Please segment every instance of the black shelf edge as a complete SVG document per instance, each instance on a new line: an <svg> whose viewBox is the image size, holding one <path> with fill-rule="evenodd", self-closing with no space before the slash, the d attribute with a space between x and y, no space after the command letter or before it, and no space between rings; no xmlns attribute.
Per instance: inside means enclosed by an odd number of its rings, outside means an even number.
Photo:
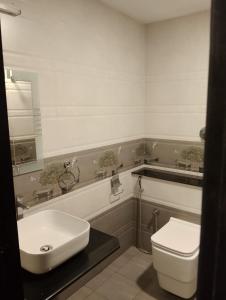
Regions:
<svg viewBox="0 0 226 300"><path fill-rule="evenodd" d="M114 237L99 231L91 228L90 233L90 237L88 246L82 251L78 254L71 258L55 269L45 274L37 275L30 273L24 270L22 271L23 275L24 299L27 300L48 300L52 299L96 266L106 258L108 257L120 248L118 239Z"/></svg>
<svg viewBox="0 0 226 300"><path fill-rule="evenodd" d="M141 176L152 178L160 179L162 180L174 182L193 186L202 187L203 185L203 177L184 173L159 169L157 169L145 168L145 167L132 172L132 175Z"/></svg>

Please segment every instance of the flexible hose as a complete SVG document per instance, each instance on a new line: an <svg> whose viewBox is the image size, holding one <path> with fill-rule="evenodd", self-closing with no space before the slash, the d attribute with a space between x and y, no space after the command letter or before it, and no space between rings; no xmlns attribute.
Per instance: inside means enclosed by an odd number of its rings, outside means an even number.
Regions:
<svg viewBox="0 0 226 300"><path fill-rule="evenodd" d="M141 252L147 254L152 254L152 251L149 251L142 248L143 245L141 237L142 227L141 229L142 223L142 204L142 198L141 198L143 191L142 184L141 179L142 181L142 176L139 176L137 182L139 190L138 191L138 197L139 211L138 228L137 246L137 249Z"/></svg>

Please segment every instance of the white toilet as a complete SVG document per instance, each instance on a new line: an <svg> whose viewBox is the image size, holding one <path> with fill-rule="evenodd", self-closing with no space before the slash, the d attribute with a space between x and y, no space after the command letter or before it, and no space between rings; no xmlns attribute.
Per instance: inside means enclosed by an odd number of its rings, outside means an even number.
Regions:
<svg viewBox="0 0 226 300"><path fill-rule="evenodd" d="M164 289L180 297L187 299L191 298L196 291L197 283L198 257L199 253L200 231L200 225L195 224L171 217L168 223L162 227L159 231L152 235L151 239L153 252L153 258L154 268L156 269L160 286Z"/></svg>

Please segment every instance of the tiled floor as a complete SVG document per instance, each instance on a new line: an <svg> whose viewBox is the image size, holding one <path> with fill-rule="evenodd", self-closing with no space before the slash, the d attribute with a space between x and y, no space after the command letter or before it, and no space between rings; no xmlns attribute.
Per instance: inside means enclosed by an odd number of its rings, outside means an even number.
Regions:
<svg viewBox="0 0 226 300"><path fill-rule="evenodd" d="M180 300L182 299L166 292L159 287L156 275L152 265L152 256L139 252L135 247L131 247L110 265L69 298L68 300L81 300L85 299L90 300Z"/></svg>

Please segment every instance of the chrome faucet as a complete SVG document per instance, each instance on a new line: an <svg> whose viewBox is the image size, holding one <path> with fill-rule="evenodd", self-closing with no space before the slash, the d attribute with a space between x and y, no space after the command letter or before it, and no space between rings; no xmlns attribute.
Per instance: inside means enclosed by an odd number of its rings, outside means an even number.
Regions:
<svg viewBox="0 0 226 300"><path fill-rule="evenodd" d="M17 220L21 219L22 217L23 219L24 211L24 210L29 208L29 206L27 206L24 202L24 197L20 195L16 195L15 199L16 213Z"/></svg>

